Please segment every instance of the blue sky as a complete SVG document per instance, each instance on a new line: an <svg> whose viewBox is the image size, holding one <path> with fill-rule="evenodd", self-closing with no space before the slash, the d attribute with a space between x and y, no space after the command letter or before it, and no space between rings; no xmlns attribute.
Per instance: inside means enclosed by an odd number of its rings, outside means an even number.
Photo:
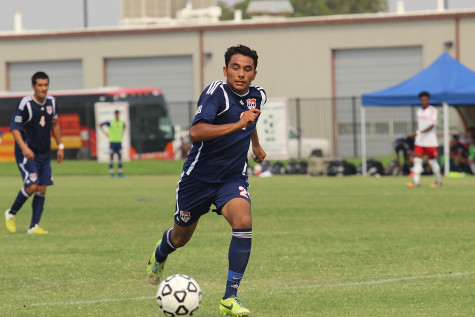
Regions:
<svg viewBox="0 0 475 317"><path fill-rule="evenodd" d="M23 27L30 30L39 29L70 29L81 28L83 25L83 0L0 0L0 31L11 31L14 27L14 9L17 7L21 8L23 17ZM121 0L88 0L88 23L91 27L114 26L119 25L120 15L120 6ZM407 11L430 9L436 9L437 5L437 0L405 0L405 6ZM475 8L475 0L449 0L449 9L466 8ZM388 0L389 8L390 11L396 11L396 0ZM231 4L240 0L222 0Z"/></svg>

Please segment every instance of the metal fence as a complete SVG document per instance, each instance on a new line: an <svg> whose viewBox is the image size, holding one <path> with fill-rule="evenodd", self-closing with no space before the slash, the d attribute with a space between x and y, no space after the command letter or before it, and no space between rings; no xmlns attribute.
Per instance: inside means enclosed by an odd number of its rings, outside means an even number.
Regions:
<svg viewBox="0 0 475 317"><path fill-rule="evenodd" d="M307 158L311 152L320 148L325 156L345 158L361 157L361 125L360 121L361 109L361 97L349 97L347 98L297 98L288 100L288 125L289 141L295 140L296 149L290 151L290 158ZM366 145L368 157L389 156L394 155L394 141L399 138L410 134L417 129L416 107L406 106L392 107L365 107L366 123ZM183 129L187 130L193 118L196 108L196 102L169 103L169 111L172 123L179 126ZM451 134L460 133L459 117L455 113L451 115L450 130ZM437 107L439 113L438 132L442 135L442 109Z"/></svg>
<svg viewBox="0 0 475 317"><path fill-rule="evenodd" d="M305 158L314 150L318 150L317 146L327 156L347 158L361 156L360 108L361 104L359 96L348 98L319 98L305 99L297 98L288 100L288 131L290 140L296 139L297 151L290 151L294 158ZM367 150L369 156L382 156L393 155L393 141L400 136L409 134L416 130L415 108L406 106L407 107L371 108L366 108L366 116ZM186 102L178 103L169 103L169 111L172 123L187 130L192 120L196 107L195 102Z"/></svg>
<svg viewBox="0 0 475 317"><path fill-rule="evenodd" d="M361 157L361 130L360 119L361 101L359 97L351 97L347 98L320 98L306 99L302 98L288 99L287 108L287 127L289 138L289 158L307 158L315 150L320 150L324 156L346 158ZM393 142L398 138L411 133L417 129L416 107L402 106L404 107L369 107L365 108L366 118L366 148L368 157L389 156L394 154ZM171 122L176 128L178 141L183 135L185 138L196 111L196 102L191 101L171 102L167 105ZM94 120L93 105L78 104L72 109L61 108L65 112L77 112L80 116L82 125L95 127ZM11 108L0 107L0 126L5 126L5 133L11 119ZM460 133L461 127L458 115L454 113L451 117L450 128L450 134ZM438 129L442 133L442 109L438 109L440 111Z"/></svg>

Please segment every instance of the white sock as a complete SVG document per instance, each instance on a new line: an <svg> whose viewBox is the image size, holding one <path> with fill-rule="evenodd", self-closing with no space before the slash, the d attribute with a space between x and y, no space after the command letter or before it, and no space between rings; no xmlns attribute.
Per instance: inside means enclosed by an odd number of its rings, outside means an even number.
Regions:
<svg viewBox="0 0 475 317"><path fill-rule="evenodd" d="M419 185L420 181L420 177L423 170L422 162L423 162L422 158L416 157L414 159L414 166L413 170L414 174L413 180L414 178L414 185Z"/></svg>
<svg viewBox="0 0 475 317"><path fill-rule="evenodd" d="M429 159L429 163L431 167L433 173L436 178L437 185L441 183L441 174L440 167L436 159Z"/></svg>

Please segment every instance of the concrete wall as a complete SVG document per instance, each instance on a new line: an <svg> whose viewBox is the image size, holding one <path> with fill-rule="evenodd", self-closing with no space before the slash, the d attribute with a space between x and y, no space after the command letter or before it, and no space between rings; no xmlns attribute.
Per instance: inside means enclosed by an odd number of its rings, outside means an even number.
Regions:
<svg viewBox="0 0 475 317"><path fill-rule="evenodd" d="M188 54L193 55L195 98L199 96L201 89L200 36L202 35L203 53L212 53L204 58L203 77L203 85L222 77L223 55L226 47L239 43L247 44L259 52L258 74L256 84L263 86L271 96L300 97L304 98L329 97L333 95L332 75L332 50L343 49L407 46L422 46L424 67L428 65L444 51L444 42L454 42L453 48L448 52L457 57L457 46L460 60L471 68L475 68L475 42L472 37L475 32L475 11L470 15L450 15L438 14L429 19L425 15L402 18L392 15L387 18L378 18L378 15L364 15L370 18L355 20L344 18L327 23L323 18L285 20L281 23L267 23L235 25L225 24L222 30L219 26L205 27L193 27L167 30L162 28L127 31L120 29L113 31L98 31L72 32L66 35L59 33L49 33L34 35L0 35L0 72L6 75L0 77L0 90L8 90L6 64L10 62L82 59L84 72L84 88L91 88L104 86L104 59L115 57L133 57L179 55ZM459 20L459 44L457 45L457 20Z"/></svg>

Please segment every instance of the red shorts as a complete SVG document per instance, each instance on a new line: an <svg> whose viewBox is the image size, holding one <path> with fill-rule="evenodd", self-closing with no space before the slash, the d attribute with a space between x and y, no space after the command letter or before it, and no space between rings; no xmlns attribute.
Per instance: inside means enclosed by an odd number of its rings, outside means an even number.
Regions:
<svg viewBox="0 0 475 317"><path fill-rule="evenodd" d="M423 147L416 145L415 144L414 150L414 154L417 156L422 156L426 155L429 157L427 158L433 159L438 157L438 148L436 147Z"/></svg>

